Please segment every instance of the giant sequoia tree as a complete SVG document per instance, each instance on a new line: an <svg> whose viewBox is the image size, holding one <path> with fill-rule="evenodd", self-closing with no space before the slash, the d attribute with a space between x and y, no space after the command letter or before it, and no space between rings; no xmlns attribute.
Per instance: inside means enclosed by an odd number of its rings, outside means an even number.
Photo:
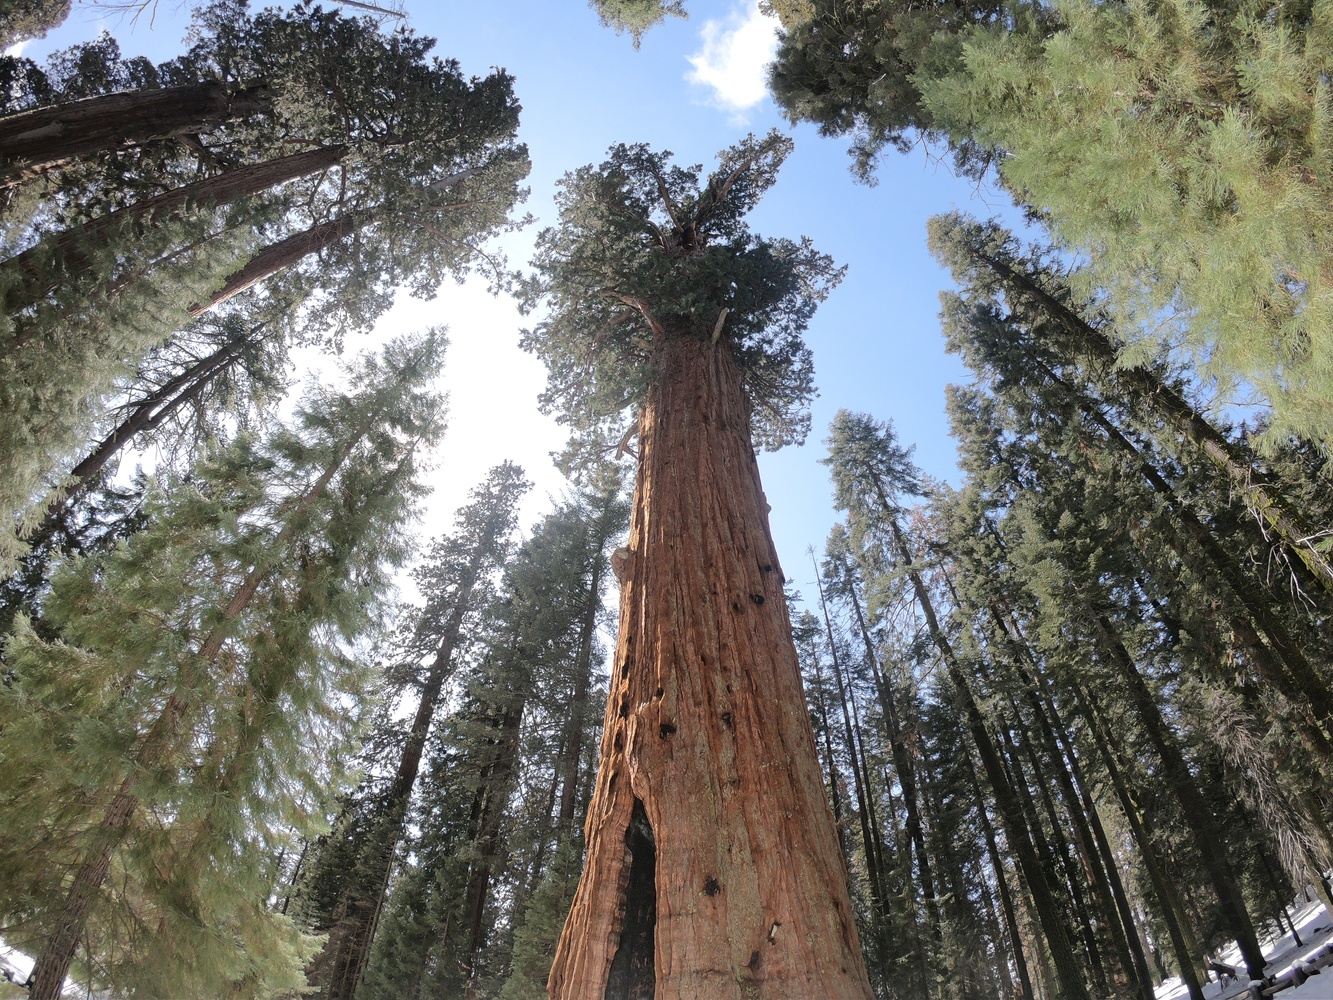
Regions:
<svg viewBox="0 0 1333 1000"><path fill-rule="evenodd" d="M601 765L587 823L587 864L557 951L549 985L552 997L867 997L869 990L847 892L846 875L823 789L753 446L801 439L811 384L810 357L799 336L840 271L806 242L763 239L747 231L742 218L771 185L791 143L775 134L727 149L708 181L643 146L615 146L604 164L575 171L562 181L559 224L539 236L530 303L545 298L551 312L524 340L547 363L552 379L544 402L591 444L638 439L638 468L629 542L620 562L621 620L602 741Z"/></svg>

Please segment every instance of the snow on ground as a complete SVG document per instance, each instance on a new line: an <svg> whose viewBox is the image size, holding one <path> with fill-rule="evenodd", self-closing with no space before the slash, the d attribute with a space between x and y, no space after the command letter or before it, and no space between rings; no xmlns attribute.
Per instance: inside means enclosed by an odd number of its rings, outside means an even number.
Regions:
<svg viewBox="0 0 1333 1000"><path fill-rule="evenodd" d="M1277 977L1288 971L1296 962L1308 959L1333 938L1333 919L1320 902L1304 904L1300 909L1290 911L1302 944L1297 946L1289 932L1272 941L1266 937L1261 939L1269 964L1266 971L1268 976ZM1333 1000L1333 965L1301 986L1283 991L1275 995L1274 1000ZM1244 997L1246 984L1242 970L1242 980L1224 986L1214 981L1204 987L1206 1000L1232 1000L1237 997ZM1156 991L1157 1000L1186 1000L1188 992L1177 977L1168 980ZM1240 968L1239 950L1233 945L1217 956L1222 963Z"/></svg>

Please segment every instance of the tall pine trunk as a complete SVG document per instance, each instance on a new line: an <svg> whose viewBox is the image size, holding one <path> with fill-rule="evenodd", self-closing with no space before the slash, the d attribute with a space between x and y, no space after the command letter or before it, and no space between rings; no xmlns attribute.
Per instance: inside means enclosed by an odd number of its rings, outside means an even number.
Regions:
<svg viewBox="0 0 1333 1000"><path fill-rule="evenodd" d="M1087 322L1074 308L1045 289L1033 276L1011 266L1007 261L972 248L971 257L991 270L1011 292L1032 300L1067 331L1083 362L1109 375L1134 407L1159 419L1169 431L1160 437L1169 444L1174 439L1189 442L1219 471L1242 498L1266 534L1271 531L1280 540L1288 555L1293 558L1292 568L1328 592L1333 591L1333 564L1326 553L1315 546L1322 535L1320 527L1304 523L1302 516L1286 500L1273 478L1257 467L1246 451L1219 432L1176 389L1142 366L1118 366L1119 349L1101 329Z"/></svg>
<svg viewBox="0 0 1333 1000"><path fill-rule="evenodd" d="M1262 980L1266 962L1223 837L1216 820L1188 768L1184 754L1152 694L1129 653L1112 627L1105 619L1095 618L1098 643L1108 655L1127 688L1131 703L1163 766L1163 776L1180 804L1186 824L1190 829L1219 902L1228 930L1233 934L1251 980Z"/></svg>
<svg viewBox="0 0 1333 1000"><path fill-rule="evenodd" d="M587 593L587 603L580 629L578 650L573 671L573 685L569 705L569 719L560 761L561 788L559 806L559 837L565 837L573 832L580 765L582 756L588 691L590 681L592 652L598 613L601 607L602 582L607 560L602 552L607 538L599 536L597 550L594 554Z"/></svg>
<svg viewBox="0 0 1333 1000"><path fill-rule="evenodd" d="M453 655L481 568L485 547L478 548L447 620L429 670L392 781L386 791L364 855L338 903L324 947L307 968L307 979L322 1000L352 1000L366 967L395 854L404 831L408 809L435 712L446 680L453 671Z"/></svg>
<svg viewBox="0 0 1333 1000"><path fill-rule="evenodd" d="M1065 926L1065 921L1039 856L1040 830L1031 829L1025 819L1020 798L1010 781L1001 758L969 685L966 674L940 624L921 573L913 567L914 559L906 538L897 522L895 509L877 479L876 486L897 556L906 568L917 603L926 619L928 631L937 648L967 719L968 726L996 801L1008 840L1030 893L1037 918L1050 949L1063 997L1067 1000L1091 1000Z"/></svg>
<svg viewBox="0 0 1333 1000"><path fill-rule="evenodd" d="M198 131L222 122L255 115L267 106L269 97L263 84L235 89L217 80L171 87L114 93L35 108L0 119L0 189L77 159Z"/></svg>
<svg viewBox="0 0 1333 1000"><path fill-rule="evenodd" d="M587 820L587 863L559 943L548 987L552 998L763 1000L867 1000L871 996L847 889L847 877L823 788L751 437L749 407L728 344L667 335L657 347L656 376L639 420L640 450L629 546L621 596L621 625L610 686L599 773Z"/></svg>

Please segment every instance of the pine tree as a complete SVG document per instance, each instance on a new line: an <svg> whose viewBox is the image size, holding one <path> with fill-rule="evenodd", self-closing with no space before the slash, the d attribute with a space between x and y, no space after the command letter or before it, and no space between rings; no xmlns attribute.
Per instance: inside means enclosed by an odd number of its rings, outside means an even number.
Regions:
<svg viewBox="0 0 1333 1000"><path fill-rule="evenodd" d="M4 698L5 809L14 812L8 828L28 832L4 851L7 923L24 928L17 940L42 944L30 984L33 997L56 998L80 941L91 940L90 972L119 989L150 995L262 991L295 986L308 943L292 925L265 910L267 860L286 823L299 822L299 801L317 780L314 745L339 741L338 698L356 695L355 668L334 637L355 635L369 620L389 566L405 557L400 527L415 495L416 452L440 433L439 399L427 388L440 360L444 339L436 334L390 345L383 358L366 358L350 374L356 393L315 390L297 413L295 430L276 432L263 442L243 437L183 483L165 483L150 497L147 527L103 556L70 560L60 572L43 614L60 639L42 640L21 617L4 649L14 679Z"/></svg>
<svg viewBox="0 0 1333 1000"><path fill-rule="evenodd" d="M72 0L9 0L0 19L0 47L6 48L28 39L43 37L49 30L59 25L68 15Z"/></svg>
<svg viewBox="0 0 1333 1000"><path fill-rule="evenodd" d="M630 34L636 48L647 30L671 16L685 17L684 0L590 0L590 4L597 12L601 22L617 31Z"/></svg>
<svg viewBox="0 0 1333 1000"><path fill-rule="evenodd" d="M490 579L504 558L515 523L516 505L528 487L521 470L510 462L494 467L456 516L456 531L433 542L414 576L424 602L397 659L404 685L417 689L417 705L388 766L392 769L352 814L365 810L354 824L336 826L319 864L311 867L313 901L307 919L315 931L328 934L327 942L308 970L309 983L329 999L352 997L364 972L394 858L404 833L411 799L445 683L457 669L459 644L468 638L463 626L483 608Z"/></svg>
<svg viewBox="0 0 1333 1000"><path fill-rule="evenodd" d="M547 299L551 312L524 339L551 372L545 405L574 427L585 449L631 437L622 428L626 408L632 409L640 448L629 544L620 562L621 623L588 833L588 861L556 954L549 989L555 997L681 995L705 990L731 995L866 997L869 993L833 825L826 805L753 449L802 437L811 363L799 336L839 271L806 243L760 239L747 231L741 219L773 181L791 143L773 134L726 150L709 181L642 146L614 146L606 163L574 172L562 181L559 225L540 235L528 302ZM778 811L788 818L779 833L770 820ZM689 912L689 923L658 918Z"/></svg>
<svg viewBox="0 0 1333 1000"><path fill-rule="evenodd" d="M884 145L904 146L913 131L947 140L963 168L980 175L992 162L1015 199L1049 224L1062 243L1091 257L1089 276L1126 332L1186 343L1201 368L1227 385L1242 381L1260 390L1272 407L1272 439L1301 435L1326 446L1329 438L1329 247L1327 239L1329 194L1328 87L1330 20L1326 4L1240 3L1219 7L1191 2L1127 5L1082 2L914 6L865 0L820 0L814 16L788 33L772 79L789 116L816 121L827 134L853 134L856 158L867 174ZM1182 321L1162 323L1162 315L1179 308Z"/></svg>
<svg viewBox="0 0 1333 1000"><path fill-rule="evenodd" d="M833 471L836 503L851 514L855 531L877 535L908 579L930 635L945 666L1001 814L1009 844L1016 855L1054 961L1061 994L1071 998L1090 997L1082 969L1076 957L1050 880L1049 865L1040 858L1045 845L1023 808L1023 786L1008 775L1003 758L979 708L959 652L947 635L901 521L900 493L921 493L920 475L910 462L910 450L898 444L890 426L882 425L868 417L842 411L831 428L828 463Z"/></svg>
<svg viewBox="0 0 1333 1000"><path fill-rule="evenodd" d="M1333 568L1318 547L1321 534L1291 502L1277 470L1264 467L1246 443L1233 441L1216 428L1190 403L1181 387L1150 363L1119 366L1120 341L1100 323L1083 317L1096 312L1076 301L1068 279L1054 271L1035 249L1024 254L1011 234L993 222L981 224L954 214L931 219L930 240L933 252L953 273L973 302L1003 295L1013 312L1033 317L1026 326L1033 340L1012 347L1055 366L1077 365L1084 379L1098 385L1104 397L1118 399L1131 419L1163 447L1179 453L1183 445L1214 467L1235 494L1243 499L1264 531L1277 536L1282 557L1292 564L1297 586L1305 581L1325 591L1333 590Z"/></svg>

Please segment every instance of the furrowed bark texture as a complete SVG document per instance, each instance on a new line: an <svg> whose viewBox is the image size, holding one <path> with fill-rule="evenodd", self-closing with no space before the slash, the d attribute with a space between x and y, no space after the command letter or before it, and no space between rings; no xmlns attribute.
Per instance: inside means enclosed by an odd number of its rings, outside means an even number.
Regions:
<svg viewBox="0 0 1333 1000"><path fill-rule="evenodd" d="M235 89L217 80L150 90L119 92L36 108L0 119L0 187L11 186L48 169L64 166L76 159L201 130L219 123L258 114L270 104L264 84Z"/></svg>
<svg viewBox="0 0 1333 1000"><path fill-rule="evenodd" d="M626 569L622 575L620 629L601 748L601 763L586 823L587 863L557 950L548 990L562 1000L653 997L657 1000L809 1000L871 997L848 895L847 878L823 788L756 462L751 444L748 404L729 348L686 337L667 337L658 346L658 377L640 417L640 453Z"/></svg>

